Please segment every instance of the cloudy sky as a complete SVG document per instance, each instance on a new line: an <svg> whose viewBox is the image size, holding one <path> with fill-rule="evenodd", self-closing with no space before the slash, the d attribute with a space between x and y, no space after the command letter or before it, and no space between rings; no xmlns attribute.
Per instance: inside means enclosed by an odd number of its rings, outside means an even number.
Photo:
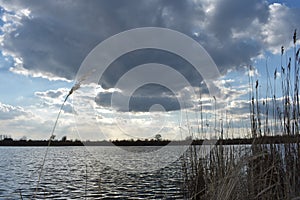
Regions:
<svg viewBox="0 0 300 200"><path fill-rule="evenodd" d="M114 60L106 70L97 84L83 84L66 103L59 121L56 134L59 139L65 134L70 138L92 139L151 138L158 132L166 138L186 137L186 133L196 132L200 117L199 106L199 96L202 95L203 118L206 129L219 126L221 119L231 126L241 128L247 135L248 121L249 99L248 74L249 65L254 66L251 74L254 80L260 79L262 90L268 73L272 76L275 69L280 67L280 56L281 46L285 46L287 57L292 54L292 37L295 29L300 30L300 2L292 0L273 1L253 0L238 1L234 0L129 0L118 1L112 0L68 0L62 1L0 0L0 42L1 46L0 65L0 134L6 134L18 139L24 136L31 139L48 139L60 107L69 91L76 82L81 81L78 72L87 55L99 44L114 35L127 30L144 27L162 27L181 32L194 40L206 50L218 68L220 77L215 77L214 84L223 95L221 99L214 100L209 94L202 76L198 77L192 65L184 59L172 53L155 49L136 50L125 54ZM172 85L177 90L155 83L142 85L130 94L131 98L127 108L120 106L126 96L124 84L122 88L115 86L122 77L136 66L148 63L159 63L179 72L189 81L189 87L174 81ZM139 77L132 75L134 80L144 80L150 77L163 80L172 80L165 74L150 74ZM185 97L184 105L178 100L178 96ZM196 91L195 95L188 95L191 89ZM155 66L146 65L155 72ZM95 72L89 71L87 77ZM113 95L116 100L111 104ZM218 120L214 120L216 112Z"/></svg>

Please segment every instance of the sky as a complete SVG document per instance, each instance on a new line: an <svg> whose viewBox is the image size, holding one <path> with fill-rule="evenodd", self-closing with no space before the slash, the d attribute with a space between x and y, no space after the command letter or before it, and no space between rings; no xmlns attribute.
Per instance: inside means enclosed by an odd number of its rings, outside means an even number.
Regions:
<svg viewBox="0 0 300 200"><path fill-rule="evenodd" d="M224 96L215 99L210 95L204 77L198 76L191 63L173 53L156 49L141 49L129 52L117 58L108 66L98 83L84 84L70 96L63 108L55 134L58 139L65 135L69 138L88 139L93 140L134 138L149 139L160 133L163 138L181 139L191 134L207 137L223 124L232 127L228 137L246 136L249 132L249 67L253 69L250 73L253 80L259 79L261 91L265 90L264 86L268 84L268 77L273 75L276 68L280 68L281 45L285 47L285 57L291 56L293 52L292 37L295 29L300 30L300 2L292 0L275 1L255 0L209 0L129 0L118 1L112 0L72 0L58 1L0 0L0 134L9 135L15 139L48 139L51 132L61 105L72 87L83 78L77 75L90 52L102 42L115 35L128 30L146 27L160 27L180 32L191 38L203 47L218 68L219 76L215 77L214 84ZM132 94L128 107L124 109L117 104L124 102L126 88L116 87L117 82L136 67L148 63L159 63L175 70L188 80L189 86L176 82L169 82L171 88L176 88L176 92L166 86L154 83L139 86ZM168 75L159 73L153 74L149 73L138 76L133 76L133 80L145 80L150 77L163 80L172 80ZM196 133L203 122L205 130L202 134ZM184 110L177 96L184 97ZM146 65L154 72L157 66ZM199 102L202 102L202 116L199 110ZM87 79L95 72L91 71L86 74ZM191 89L198 94L188 95ZM117 102L112 105L113 96ZM122 45L113 48L123 49ZM102 63L96 63L100 69ZM280 69L276 75L280 78Z"/></svg>

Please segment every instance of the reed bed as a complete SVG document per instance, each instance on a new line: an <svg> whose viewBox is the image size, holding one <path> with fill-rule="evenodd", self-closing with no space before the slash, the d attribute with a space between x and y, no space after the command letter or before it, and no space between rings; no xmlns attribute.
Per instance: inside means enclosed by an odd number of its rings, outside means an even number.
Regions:
<svg viewBox="0 0 300 200"><path fill-rule="evenodd" d="M249 76L249 86L250 90L249 101L250 118L249 120L251 135L254 142L250 145L238 145L226 146L221 144L215 147L204 157L199 147L192 146L182 158L184 177L184 190L187 198L192 199L264 199L300 199L300 141L299 128L300 112L299 89L299 74L300 64L299 53L300 49L297 50L297 34L295 29L293 36L293 56L288 59L283 46L281 49L281 61L279 69L275 68L273 80L268 74L267 81L266 92L260 91L260 82ZM296 142L280 144L261 144L259 139L263 136L275 136L277 135L297 137ZM277 75L280 69L280 77ZM267 73L268 73L268 66L266 65Z"/></svg>

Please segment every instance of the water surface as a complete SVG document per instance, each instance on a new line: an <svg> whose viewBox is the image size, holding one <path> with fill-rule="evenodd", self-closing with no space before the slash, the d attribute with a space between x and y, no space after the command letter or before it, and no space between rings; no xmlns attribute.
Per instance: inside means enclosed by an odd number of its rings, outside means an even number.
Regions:
<svg viewBox="0 0 300 200"><path fill-rule="evenodd" d="M81 199L86 197L88 199L183 199L182 190L182 185L181 162L177 161L171 163L160 160L157 165L163 167L161 170L139 170L132 171L127 169L139 169L135 163L144 163L143 169L148 167L146 154L134 154L134 160L121 159L124 157L124 152L116 147L50 147L46 160L38 190L36 190L40 169L45 152L47 147L0 147L0 199L21 199L21 194L24 199L36 197L38 199ZM124 151L136 152L155 152L155 147L127 147ZM170 159L178 147L174 146L168 149Z"/></svg>

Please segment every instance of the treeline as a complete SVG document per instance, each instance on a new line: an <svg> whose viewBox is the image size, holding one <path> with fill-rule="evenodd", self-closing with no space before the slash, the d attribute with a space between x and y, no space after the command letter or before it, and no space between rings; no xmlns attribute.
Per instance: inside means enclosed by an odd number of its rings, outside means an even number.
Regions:
<svg viewBox="0 0 300 200"><path fill-rule="evenodd" d="M10 138L9 139L5 139L0 141L0 146L47 146L49 145L49 141L47 140L14 140ZM82 142L78 140L74 141L69 140L65 141L61 141L55 140L53 141L51 141L50 146L83 146L83 144Z"/></svg>
<svg viewBox="0 0 300 200"><path fill-rule="evenodd" d="M141 139L133 140L123 140L101 141L86 141L74 140L76 141L70 140L53 140L50 142L50 146L114 146L112 145L121 146L154 146L177 145L190 145L188 144L197 145L207 144L218 145L238 145L253 144L254 142L257 144L275 144L298 143L300 140L300 135L284 135L282 136L263 136L255 139L251 138L240 138L230 139L208 140L197 140L189 141L185 140L181 141L159 140L153 140L155 139L147 140L139 140ZM4 140L0 140L0 146L49 146L49 140L14 140L10 138L5 138Z"/></svg>

